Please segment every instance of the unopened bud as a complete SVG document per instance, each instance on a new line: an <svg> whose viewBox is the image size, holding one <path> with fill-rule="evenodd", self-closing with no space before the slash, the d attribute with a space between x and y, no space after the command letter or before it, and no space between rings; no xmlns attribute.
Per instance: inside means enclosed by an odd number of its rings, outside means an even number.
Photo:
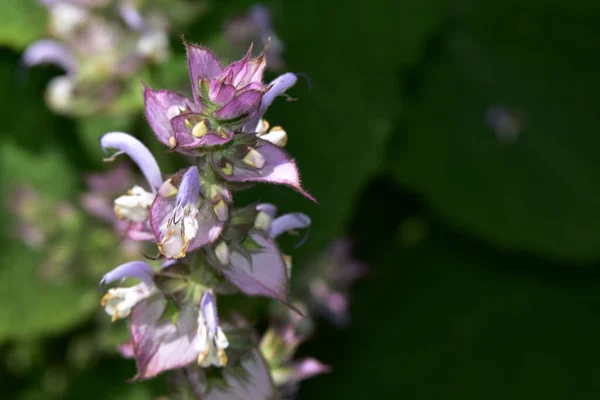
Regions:
<svg viewBox="0 0 600 400"><path fill-rule="evenodd" d="M201 138L205 136L208 132L208 128L205 122L205 120L203 120L192 127L192 135L197 138Z"/></svg>
<svg viewBox="0 0 600 400"><path fill-rule="evenodd" d="M262 119L261 119L256 130L258 134L265 134L269 129L269 124L266 120Z"/></svg>
<svg viewBox="0 0 600 400"><path fill-rule="evenodd" d="M213 209L219 221L226 221L228 218L228 207L226 203L222 200L220 200L217 204L213 206Z"/></svg>
<svg viewBox="0 0 600 400"><path fill-rule="evenodd" d="M221 168L221 171L226 175L232 175L233 171L233 167L231 163L226 162L224 167Z"/></svg>
<svg viewBox="0 0 600 400"><path fill-rule="evenodd" d="M224 242L220 242L215 248L215 254L219 262L223 265L228 265L229 263L229 250L227 244Z"/></svg>
<svg viewBox="0 0 600 400"><path fill-rule="evenodd" d="M247 165L255 168L262 169L265 164L265 158L258 151L254 149L250 149L250 150L243 159L242 161Z"/></svg>
<svg viewBox="0 0 600 400"><path fill-rule="evenodd" d="M176 187L171 183L171 179L169 179L163 183L159 189L159 193L161 196L166 198L171 197L176 195L178 191Z"/></svg>
<svg viewBox="0 0 600 400"><path fill-rule="evenodd" d="M277 126L272 128L269 132L265 134L260 136L261 139L268 141L273 144L280 147L285 147L287 143L287 135L281 126Z"/></svg>
<svg viewBox="0 0 600 400"><path fill-rule="evenodd" d="M266 231L269 227L273 219L270 215L266 213L261 211L257 215L255 220L254 227L261 230Z"/></svg>

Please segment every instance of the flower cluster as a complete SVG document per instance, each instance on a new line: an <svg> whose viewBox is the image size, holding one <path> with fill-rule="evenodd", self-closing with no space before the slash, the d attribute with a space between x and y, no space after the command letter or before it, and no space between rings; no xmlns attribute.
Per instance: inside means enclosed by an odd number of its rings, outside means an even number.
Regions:
<svg viewBox="0 0 600 400"><path fill-rule="evenodd" d="M295 74L286 73L267 85L262 82L266 64L264 51L256 58L251 57L252 46L244 58L224 68L208 49L185 42L193 94L191 98L166 90L155 90L145 85L144 96L147 119L157 138L169 149L189 157L191 166L164 177L153 155L137 138L122 132L107 133L101 139L102 148L116 150L109 160L124 152L134 161L146 178L146 184L136 185L114 201L114 213L124 224L128 239L153 243L162 265L157 269L142 261L128 262L107 273L100 283L122 282L126 277L140 280L136 286L110 288L102 300L102 305L113 320L129 318L130 342L122 347L122 352L135 358L138 369L135 379L150 379L163 371L198 365L224 367L230 362L243 363L248 356L247 347L238 348L229 338L240 328L220 322L217 301L219 295L240 292L249 296L265 296L289 304L287 289L292 259L279 250L276 239L285 232L306 228L310 225L310 218L300 212L278 216L274 204L263 203L240 207L234 206L232 192L262 182L286 185L312 199L302 188L296 164L282 148L287 140L285 131L278 127L271 128L262 118L270 104L296 82Z"/></svg>
<svg viewBox="0 0 600 400"><path fill-rule="evenodd" d="M53 64L63 69L66 74L53 78L49 83L46 94L48 104L55 112L73 115L89 115L105 109L123 92L126 80L146 65L165 62L169 54L169 48L167 30L167 19L164 13L151 9L146 14L137 8L135 0L41 0L49 15L48 30L51 37L40 40L30 45L23 54L23 63L29 67L40 64ZM111 18L113 9L119 18Z"/></svg>

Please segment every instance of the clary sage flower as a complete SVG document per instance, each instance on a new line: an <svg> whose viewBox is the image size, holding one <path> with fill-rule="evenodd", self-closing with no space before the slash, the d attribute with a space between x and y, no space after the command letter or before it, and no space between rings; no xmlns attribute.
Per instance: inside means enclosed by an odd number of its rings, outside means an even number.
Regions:
<svg viewBox="0 0 600 400"><path fill-rule="evenodd" d="M186 43L194 96L189 99L170 91L145 88L144 95L148 120L159 140L172 149L191 157L191 166L164 176L149 150L141 141L124 132L109 132L101 138L100 144L107 153L114 151L106 160L111 161L121 154L127 154L140 169L147 182L139 182L114 200L114 213L126 226L126 235L130 240L153 242L162 265L154 267L143 261L134 261L121 265L104 276L101 283L110 284L127 278L141 280L134 286L109 288L101 303L112 320L129 319L130 341L121 347L123 353L136 359L138 371L135 379L149 379L164 371L193 366L201 368L212 366L225 367L229 362L240 363L247 348L241 348L230 341L229 336L239 337L239 332L221 324L217 309L217 296L238 292L251 296L271 297L291 306L288 296L288 281L291 271L291 258L280 251L276 241L283 233L307 228L312 221L303 213L293 213L277 216L275 205L263 203L241 207L234 204L231 190L261 182L283 184L291 187L312 199L301 187L296 165L282 149L288 136L281 127L270 128L262 118L272 101L296 82L295 74L285 74L267 86L261 81L265 65L264 52L256 58L251 57L252 46L243 59L223 68L212 53L201 47ZM264 362L253 365L268 365Z"/></svg>

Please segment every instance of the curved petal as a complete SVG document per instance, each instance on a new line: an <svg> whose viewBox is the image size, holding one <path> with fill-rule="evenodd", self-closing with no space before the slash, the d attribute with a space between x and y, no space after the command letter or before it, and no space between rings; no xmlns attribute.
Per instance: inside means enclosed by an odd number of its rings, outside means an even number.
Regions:
<svg viewBox="0 0 600 400"><path fill-rule="evenodd" d="M189 168L185 173L182 178L176 197L176 201L175 208L179 208L184 207L187 203L196 204L200 193L200 179L197 167L194 166Z"/></svg>
<svg viewBox="0 0 600 400"><path fill-rule="evenodd" d="M77 68L77 63L71 51L64 45L57 41L48 39L44 39L33 43L23 52L22 60L25 65L30 67L35 65L44 64L54 64L64 69L67 73L71 74L75 72Z"/></svg>
<svg viewBox="0 0 600 400"><path fill-rule="evenodd" d="M261 155L264 160L263 168L252 168L245 165L242 162L231 164L231 171L224 167L228 161L224 158L219 158L219 154L211 153L213 166L217 173L226 180L232 182L262 182L287 185L296 190L312 201L317 202L312 196L301 187L300 178L296 164L285 151L269 142L256 138L257 143L254 149Z"/></svg>
<svg viewBox="0 0 600 400"><path fill-rule="evenodd" d="M275 218L276 214L277 214L277 210L276 206L270 203L262 203L257 205L256 209L259 211L263 212L270 216L271 218Z"/></svg>
<svg viewBox="0 0 600 400"><path fill-rule="evenodd" d="M162 184L162 178L160 169L155 159L146 146L133 136L122 132L110 132L101 137L101 146L107 154L107 148L120 150L113 157L121 153L127 154L138 166L146 178L154 193Z"/></svg>
<svg viewBox="0 0 600 400"><path fill-rule="evenodd" d="M221 74L223 70L216 56L207 49L184 41L187 53L189 72L193 90L194 99L197 104L200 100L200 79L215 79Z"/></svg>
<svg viewBox="0 0 600 400"><path fill-rule="evenodd" d="M265 112L275 99L278 96L282 94L295 84L297 80L297 76L292 73L287 73L278 77L269 84L269 88L262 98L260 109L256 115L244 126L243 130L244 132L255 133L258 125Z"/></svg>
<svg viewBox="0 0 600 400"><path fill-rule="evenodd" d="M136 305L131 312L130 333L138 369L138 374L131 380L149 379L164 371L183 367L194 362L198 355L194 348L195 338L197 327L193 305L189 304L181 309L177 323L173 323L171 319L160 321L167 304L165 297L156 296Z"/></svg>
<svg viewBox="0 0 600 400"><path fill-rule="evenodd" d="M148 86L144 85L145 114L150 125L160 142L167 146L172 147L171 139L174 135L173 129L170 120L175 116L181 113L183 109L189 109L189 100L184 96L177 93L166 90L154 90Z"/></svg>
<svg viewBox="0 0 600 400"><path fill-rule="evenodd" d="M114 281L130 277L133 278L138 278L148 286L152 285L152 280L154 273L153 269L146 263L141 261L133 261L121 265L115 268L103 276L99 284L108 284Z"/></svg>
<svg viewBox="0 0 600 400"><path fill-rule="evenodd" d="M292 230L297 229L301 229L306 228L310 226L311 222L310 218L306 215L302 213L296 212L298 213L291 213L285 214L273 220L269 228L267 233L274 239L283 233Z"/></svg>
<svg viewBox="0 0 600 400"><path fill-rule="evenodd" d="M236 120L242 118L251 118L258 112L264 92L259 90L248 90L234 98L228 103L213 113L217 119L226 121L231 120Z"/></svg>

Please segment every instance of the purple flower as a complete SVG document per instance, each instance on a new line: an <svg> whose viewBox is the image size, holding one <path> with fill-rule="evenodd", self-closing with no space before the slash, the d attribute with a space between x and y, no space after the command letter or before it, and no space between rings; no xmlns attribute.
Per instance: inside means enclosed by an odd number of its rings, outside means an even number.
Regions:
<svg viewBox="0 0 600 400"><path fill-rule="evenodd" d="M216 306L212 292L208 291L203 294L199 308L189 302L181 305L180 311L175 321L171 318L163 318L167 302L164 297L157 296L135 306L131 314L130 331L134 354L137 362L138 372L134 380L151 378L164 371L183 367L195 362L199 365L205 367L213 365L221 367L227 365L227 358L225 351L229 344L226 337L218 323Z"/></svg>
<svg viewBox="0 0 600 400"><path fill-rule="evenodd" d="M65 70L69 74L74 74L77 69L77 62L71 51L63 44L57 41L48 39L42 39L30 45L24 52L22 57L22 61L26 66L30 67L42 64L52 64L60 67Z"/></svg>
<svg viewBox="0 0 600 400"><path fill-rule="evenodd" d="M150 187L151 191L148 191L141 187L136 185L124 195L117 198L114 203L114 211L119 219L128 221L127 236L133 240L152 240L153 236L151 233L149 221L149 210L155 199L158 188L162 186L162 176L160 170L156 161L148 149L138 140L132 136L121 132L112 132L104 135L101 139L101 145L104 150L110 148L118 150L114 155L106 160L111 162L117 156L124 153L128 155L138 166L145 176Z"/></svg>
<svg viewBox="0 0 600 400"><path fill-rule="evenodd" d="M197 167L191 167L183 175L178 188L173 185L174 177L163 183L158 195L152 204L150 212L150 222L154 236L161 254L168 258L183 258L189 252L213 242L218 238L228 217L228 204L231 195L224 188L221 192L213 186L212 194L205 191L201 197L201 185Z"/></svg>
<svg viewBox="0 0 600 400"><path fill-rule="evenodd" d="M134 261L122 265L112 270L103 277L100 284L108 284L114 281L121 280L129 277L139 279L143 282L133 287L123 288L111 288L101 300L101 304L107 313L112 316L113 321L129 316L133 307L156 293L156 289L152 282L154 272L148 264L140 261Z"/></svg>
<svg viewBox="0 0 600 400"><path fill-rule="evenodd" d="M192 84L193 100L166 90L154 90L146 86L145 95L146 116L158 139L165 145L185 153L195 149L224 144L232 139L234 132L241 130L254 133L260 119L276 96L280 95L295 83L295 75L287 74L277 79L266 87L262 81L266 64L264 51L259 57L251 59L252 45L244 58L223 68L214 54L202 47L186 42L189 72Z"/></svg>

